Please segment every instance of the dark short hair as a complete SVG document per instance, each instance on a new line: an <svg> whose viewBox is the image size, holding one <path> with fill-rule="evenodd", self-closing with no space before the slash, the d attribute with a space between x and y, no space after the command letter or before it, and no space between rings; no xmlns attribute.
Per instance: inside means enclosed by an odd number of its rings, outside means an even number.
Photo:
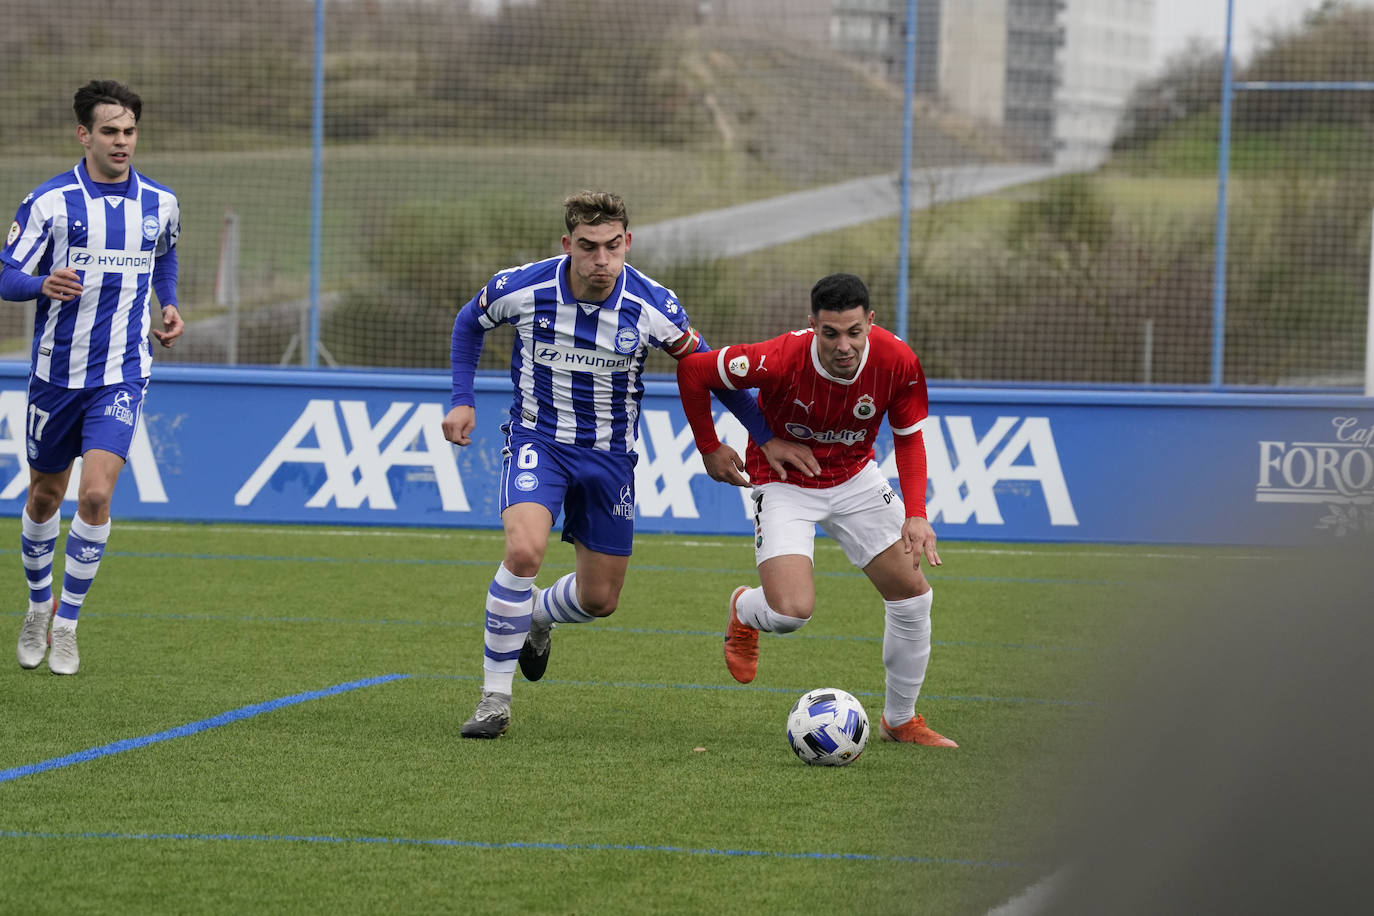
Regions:
<svg viewBox="0 0 1374 916"><path fill-rule="evenodd" d="M823 310L840 312L859 307L868 312L870 301L869 290L862 280L857 276L845 273L834 273L821 278L811 289L811 310L814 315Z"/></svg>
<svg viewBox="0 0 1374 916"><path fill-rule="evenodd" d="M75 92L73 108L78 123L90 130L93 126L94 110L99 104L111 104L127 109L134 117L136 124L141 116L142 101L140 97L125 85L113 80L92 80Z"/></svg>
<svg viewBox="0 0 1374 916"><path fill-rule="evenodd" d="M625 203L619 195L603 191L583 190L564 199L565 215L565 225L569 234L579 225L596 225L606 222L618 221L628 231L628 217Z"/></svg>

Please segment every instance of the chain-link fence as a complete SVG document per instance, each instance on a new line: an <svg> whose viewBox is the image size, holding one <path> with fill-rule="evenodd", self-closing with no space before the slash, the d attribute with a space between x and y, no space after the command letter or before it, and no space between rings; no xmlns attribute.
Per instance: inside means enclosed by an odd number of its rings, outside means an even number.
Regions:
<svg viewBox="0 0 1374 916"><path fill-rule="evenodd" d="M847 269L869 280L881 323L897 327L897 180L903 148L905 0L485 0L330 0L323 8L323 133L318 262L311 239L316 0L247 0L227 7L198 0L16 1L0 40L8 76L0 92L10 138L0 168L0 197L7 207L79 158L70 106L73 89L91 78L118 78L142 94L145 106L135 167L178 191L183 211L180 295L188 335L159 359L198 364L300 365L307 350L313 266L318 265L318 354L323 365L445 369L453 313L495 270L559 252L562 197L585 186L611 189L627 198L635 240L629 260L675 290L711 343L757 338L805 324L808 287L823 273ZM934 380L1208 384L1211 357L1222 46L1178 60L1119 99L1126 114L1100 168L1055 170L1054 77L1079 50L1065 42L1056 0L920 1L913 113L907 333ZM1237 94L1232 130L1225 383L1234 385L1355 384L1362 370L1374 184L1374 94L1313 91ZM1335 2L1288 34L1275 35L1236 75L1242 80L1369 80L1374 73L1374 9ZM0 313L4 353L24 359L29 331L20 307ZM482 365L503 366L509 346L491 340Z"/></svg>

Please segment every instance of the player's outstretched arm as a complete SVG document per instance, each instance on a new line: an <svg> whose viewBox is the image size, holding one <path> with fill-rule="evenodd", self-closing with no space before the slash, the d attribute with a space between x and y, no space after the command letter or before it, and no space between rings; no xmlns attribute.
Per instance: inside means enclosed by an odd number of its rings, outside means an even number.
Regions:
<svg viewBox="0 0 1374 916"><path fill-rule="evenodd" d="M442 422L442 431L446 440L462 447L471 444L470 434L475 427L475 408L471 405L460 405L452 407Z"/></svg>
<svg viewBox="0 0 1374 916"><path fill-rule="evenodd" d="M918 567L923 556L932 567L942 565L937 549L935 532L926 517L927 466L923 435L919 428L906 432L894 428L894 454L906 515L901 535L904 551L911 555L914 566Z"/></svg>
<svg viewBox="0 0 1374 916"><path fill-rule="evenodd" d="M451 339L451 407L467 406L470 417L474 415L475 393L474 389L476 370L482 350L486 328L479 319L485 299L485 288L458 311L454 322ZM475 421L470 421L465 428L454 427L450 436L449 419L455 415L452 409L444 423L444 431L447 439L460 445L469 444L465 434L470 432ZM456 435L464 436L463 441L456 439Z"/></svg>
<svg viewBox="0 0 1374 916"><path fill-rule="evenodd" d="M679 357L677 370L679 397L694 435L694 441L702 457L704 467L711 479L742 487L750 484L743 472L744 462L733 448L721 442L716 435L710 404L710 380L714 375L714 359L706 353L695 354L686 353Z"/></svg>
<svg viewBox="0 0 1374 916"><path fill-rule="evenodd" d="M690 329L666 347L665 351L679 362L678 376L681 383L683 362L696 363L691 375L699 383L707 401L712 393L735 416L749 433L754 442L761 445L772 439L774 435L760 409L756 398L749 391L720 384L720 380L713 367L718 356L695 329ZM699 450L705 453L698 438ZM703 358L710 354L709 360Z"/></svg>
<svg viewBox="0 0 1374 916"><path fill-rule="evenodd" d="M942 566L942 561L939 556L936 545L937 537L927 518L910 517L905 520L902 531L902 539L905 552L912 555L913 566L918 567L923 556L930 566Z"/></svg>

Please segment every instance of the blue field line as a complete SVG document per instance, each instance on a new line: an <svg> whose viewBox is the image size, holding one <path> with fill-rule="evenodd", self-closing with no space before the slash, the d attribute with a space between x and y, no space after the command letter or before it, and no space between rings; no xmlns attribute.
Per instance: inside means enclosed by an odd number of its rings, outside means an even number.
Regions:
<svg viewBox="0 0 1374 916"><path fill-rule="evenodd" d="M410 677L405 674L390 674L335 685L321 690L310 691L238 708L212 717L153 734L119 741L39 762L0 771L0 784L45 771L83 763L168 740L184 737L286 707L359 689Z"/></svg>
<svg viewBox="0 0 1374 916"><path fill-rule="evenodd" d="M577 680L543 678L535 689L549 686L665 690L691 690L764 693L792 696L798 696L814 688L782 687L768 687L756 685L688 683L667 683ZM1101 701L1054 698L1015 697L983 695L945 695L921 693L922 701L947 702L995 703L1091 708L1104 706ZM481 681L481 676L454 674L412 674L412 678L469 681ZM847 691L857 697L883 698L884 693L876 691L855 691Z"/></svg>
<svg viewBox="0 0 1374 916"><path fill-rule="evenodd" d="M450 838L412 838L408 837L193 833L48 832L13 830L0 830L0 839L69 840L101 839L145 841L187 841L416 846L457 848L481 850L524 850L570 852L646 852L696 856L847 861L884 863L946 865L994 869L1025 868L1029 866L1009 861L990 861L936 857L807 851L797 852L642 844L526 842L493 842L462 840Z"/></svg>

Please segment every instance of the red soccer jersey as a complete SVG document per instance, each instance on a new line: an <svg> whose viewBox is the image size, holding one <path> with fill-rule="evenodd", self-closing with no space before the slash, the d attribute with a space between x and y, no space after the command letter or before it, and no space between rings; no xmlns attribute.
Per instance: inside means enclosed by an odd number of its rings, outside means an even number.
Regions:
<svg viewBox="0 0 1374 916"><path fill-rule="evenodd" d="M814 331L805 328L761 342L728 346L718 351L690 356L680 365L679 376L686 406L688 389L698 383L703 388L758 388L760 408L775 435L810 446L822 469L815 479L791 472L787 482L810 488L833 487L855 476L874 455L873 444L885 414L895 434L908 435L918 430L929 409L926 382L917 356L901 339L875 324L871 329L859 368L853 379L840 379L824 371L817 358ZM746 469L754 485L780 480L751 438L745 457ZM697 436L697 445L706 452L716 445ZM706 424L715 439L707 402ZM693 423L694 432L702 429L700 416ZM924 502L924 479L920 498Z"/></svg>

